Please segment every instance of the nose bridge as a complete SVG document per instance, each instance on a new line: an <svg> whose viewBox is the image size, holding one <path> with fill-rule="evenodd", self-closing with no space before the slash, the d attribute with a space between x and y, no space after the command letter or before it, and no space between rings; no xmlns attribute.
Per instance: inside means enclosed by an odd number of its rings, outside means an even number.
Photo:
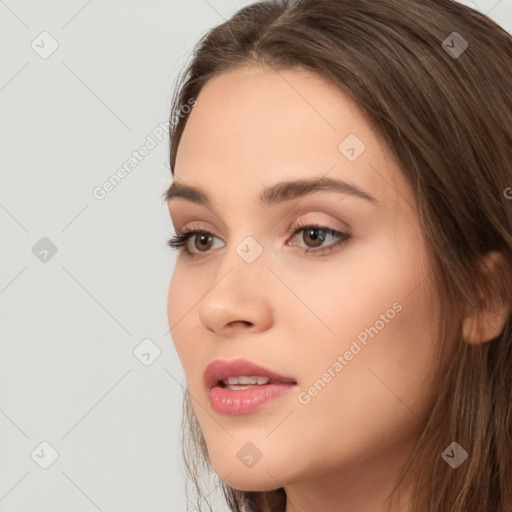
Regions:
<svg viewBox="0 0 512 512"><path fill-rule="evenodd" d="M239 258L244 261L247 266L251 266L256 262L259 267L264 259L262 257L265 251L262 240L258 241L255 237L251 235L247 235L236 245L234 249Z"/></svg>
<svg viewBox="0 0 512 512"><path fill-rule="evenodd" d="M241 236L234 235L232 240L228 247L219 270L219 278L227 272L231 273L231 279L235 278L239 285L243 285L242 280L261 284L265 267L265 249L262 242L258 241L254 236L245 234Z"/></svg>

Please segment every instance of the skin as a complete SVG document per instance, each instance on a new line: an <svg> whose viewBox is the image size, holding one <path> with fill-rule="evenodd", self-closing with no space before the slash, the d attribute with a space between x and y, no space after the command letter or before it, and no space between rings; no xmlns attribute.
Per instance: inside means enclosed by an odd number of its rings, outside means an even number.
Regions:
<svg viewBox="0 0 512 512"><path fill-rule="evenodd" d="M288 498L286 511L377 512L388 510L385 502L418 435L436 393L432 381L438 354L435 332L438 316L427 255L427 242L421 233L412 192L394 158L351 98L321 78L298 69L275 72L267 68L249 66L220 75L203 88L191 113L178 149L174 180L203 188L212 201L212 209L181 199L169 200L169 211L176 230L190 226L213 234L213 245L202 254L199 236L188 240L189 249L199 255L195 261L178 255L168 294L168 318L174 343L185 372L194 408L216 473L235 489L268 490L284 487ZM202 379L205 368L215 358L231 359L243 357L297 380L298 390L245 415L227 417L212 410ZM324 191L271 206L257 204L262 188L282 181L326 176L351 182L376 198L378 205L354 196ZM298 392L306 392L349 348L358 335L375 323L396 302L402 309L349 361L307 404L298 402ZM319 249L305 231L292 235L299 219L304 226L312 222L353 235L347 243L318 256L303 251ZM246 236L254 237L264 252L250 265L234 250ZM350 134L355 134L367 147L354 162L349 161L337 147ZM240 462L236 453L250 441L263 455L250 469ZM407 512L408 493L395 509ZM327 234L323 247L335 244L338 239Z"/></svg>

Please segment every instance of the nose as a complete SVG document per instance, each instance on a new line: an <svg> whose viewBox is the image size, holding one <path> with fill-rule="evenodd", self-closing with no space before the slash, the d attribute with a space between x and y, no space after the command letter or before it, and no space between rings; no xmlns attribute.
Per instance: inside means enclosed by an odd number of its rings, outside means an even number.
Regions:
<svg viewBox="0 0 512 512"><path fill-rule="evenodd" d="M249 263L233 248L223 256L223 260L208 287L199 305L199 318L204 327L220 336L229 336L244 331L254 333L265 331L271 325L273 312L270 281L272 276L264 262L263 254L253 262Z"/></svg>

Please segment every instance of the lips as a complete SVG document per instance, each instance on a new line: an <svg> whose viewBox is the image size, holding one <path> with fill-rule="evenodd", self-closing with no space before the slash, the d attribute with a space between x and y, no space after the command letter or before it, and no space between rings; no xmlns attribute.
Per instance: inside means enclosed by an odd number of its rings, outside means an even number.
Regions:
<svg viewBox="0 0 512 512"><path fill-rule="evenodd" d="M255 376L266 377L270 379L269 384L296 384L296 381L291 377L284 376L276 372L262 366L256 364L244 359L229 360L215 359L206 367L203 380L208 392L217 385L224 386L220 381L229 377L250 376Z"/></svg>

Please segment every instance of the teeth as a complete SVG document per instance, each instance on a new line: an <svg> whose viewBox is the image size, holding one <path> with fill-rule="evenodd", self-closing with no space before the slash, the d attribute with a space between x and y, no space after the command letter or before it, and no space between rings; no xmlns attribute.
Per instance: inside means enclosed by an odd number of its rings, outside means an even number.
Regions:
<svg viewBox="0 0 512 512"><path fill-rule="evenodd" d="M268 383L270 379L268 377L256 376L240 376L236 377L229 377L221 380L223 383L227 385L264 385Z"/></svg>

